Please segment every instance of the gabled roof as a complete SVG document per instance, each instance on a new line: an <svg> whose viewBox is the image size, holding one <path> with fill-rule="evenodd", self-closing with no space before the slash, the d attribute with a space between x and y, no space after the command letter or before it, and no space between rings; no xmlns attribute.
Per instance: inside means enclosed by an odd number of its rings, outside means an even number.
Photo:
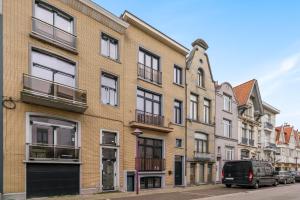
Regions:
<svg viewBox="0 0 300 200"><path fill-rule="evenodd" d="M281 143L285 144L289 144L290 142L291 136L293 132L293 137L294 137L296 142L298 142L297 137L299 137L298 132L299 131L294 130L294 127L289 125L283 125L285 126L280 126L275 128L276 134L276 143L283 144ZM280 137L281 133L285 134L283 135L284 137L284 141L280 141Z"/></svg>
<svg viewBox="0 0 300 200"><path fill-rule="evenodd" d="M233 88L234 92L238 102L239 106L241 106L246 105L251 94L251 93L256 81L257 80L253 79L249 81L239 85Z"/></svg>

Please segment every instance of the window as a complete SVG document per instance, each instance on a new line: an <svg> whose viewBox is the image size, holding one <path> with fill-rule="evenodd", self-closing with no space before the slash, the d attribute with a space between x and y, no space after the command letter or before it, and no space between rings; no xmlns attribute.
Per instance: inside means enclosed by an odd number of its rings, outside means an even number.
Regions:
<svg viewBox="0 0 300 200"><path fill-rule="evenodd" d="M195 133L195 151L199 153L207 153L208 151L208 136L207 134L199 133Z"/></svg>
<svg viewBox="0 0 300 200"><path fill-rule="evenodd" d="M229 146L225 147L225 160L234 160L234 147L227 147Z"/></svg>
<svg viewBox="0 0 300 200"><path fill-rule="evenodd" d="M142 49L139 49L138 72L139 77L156 83L161 84L161 75L159 63L159 57L149 52Z"/></svg>
<svg viewBox="0 0 300 200"><path fill-rule="evenodd" d="M161 96L148 91L145 91L141 89L138 89L137 92L137 108L139 111L143 111L150 114L161 115Z"/></svg>
<svg viewBox="0 0 300 200"><path fill-rule="evenodd" d="M117 144L117 134L113 132L103 131L102 134L102 145L109 145L116 146Z"/></svg>
<svg viewBox="0 0 300 200"><path fill-rule="evenodd" d="M71 61L61 58L52 54L49 54L45 52L36 50L37 49L33 49L31 55L31 75L39 78L58 83L72 87L75 87L76 78L75 73L75 63ZM40 89L43 90L50 90L54 88L45 88L46 86L41 84Z"/></svg>
<svg viewBox="0 0 300 200"><path fill-rule="evenodd" d="M176 139L176 145L174 145L178 148L181 148L182 146L182 139Z"/></svg>
<svg viewBox="0 0 300 200"><path fill-rule="evenodd" d="M39 1L36 1L35 4L34 17L48 24L56 27L64 31L69 33L73 33L73 19L72 17L57 9L51 6ZM60 32L59 30L58 35Z"/></svg>
<svg viewBox="0 0 300 200"><path fill-rule="evenodd" d="M232 124L230 120L224 119L223 120L224 132L224 136L230 138L232 138Z"/></svg>
<svg viewBox="0 0 300 200"><path fill-rule="evenodd" d="M101 53L102 55L110 58L114 60L118 60L118 40L115 39L103 33L101 35Z"/></svg>
<svg viewBox="0 0 300 200"><path fill-rule="evenodd" d="M242 137L244 138L248 138L247 135L247 125L243 123L242 126Z"/></svg>
<svg viewBox="0 0 300 200"><path fill-rule="evenodd" d="M204 87L204 73L202 69L200 68L199 67L197 74L197 82L198 86L203 87Z"/></svg>
<svg viewBox="0 0 300 200"><path fill-rule="evenodd" d="M190 118L193 120L198 120L198 96L193 94L191 94L190 97Z"/></svg>
<svg viewBox="0 0 300 200"><path fill-rule="evenodd" d="M140 181L140 185L141 189L159 188L161 188L161 177L141 177Z"/></svg>
<svg viewBox="0 0 300 200"><path fill-rule="evenodd" d="M106 73L102 73L101 80L101 99L102 103L107 104L114 106L117 106L118 104L118 100L117 81L117 77L110 75Z"/></svg>
<svg viewBox="0 0 300 200"><path fill-rule="evenodd" d="M30 131L31 142L29 145L29 159L47 159L51 160L55 159L74 160L79 160L79 155L78 142L77 123L65 120L55 118L51 118L42 116L38 116L32 115L29 120L30 120Z"/></svg>
<svg viewBox="0 0 300 200"><path fill-rule="evenodd" d="M209 124L210 122L210 100L204 99L204 123Z"/></svg>
<svg viewBox="0 0 300 200"><path fill-rule="evenodd" d="M224 110L230 112L232 111L232 100L231 96L225 95L224 93L223 97L224 101Z"/></svg>
<svg viewBox="0 0 300 200"><path fill-rule="evenodd" d="M174 122L177 124L182 124L182 102L177 100L175 100L174 103Z"/></svg>
<svg viewBox="0 0 300 200"><path fill-rule="evenodd" d="M162 140L146 138L139 138L139 148L140 158L153 158L160 159L162 158L163 144Z"/></svg>
<svg viewBox="0 0 300 200"><path fill-rule="evenodd" d="M249 158L249 150L243 149L241 151L241 159Z"/></svg>
<svg viewBox="0 0 300 200"><path fill-rule="evenodd" d="M254 127L250 126L249 133L249 139L252 140L253 140L253 128Z"/></svg>
<svg viewBox="0 0 300 200"><path fill-rule="evenodd" d="M182 69L179 67L175 65L174 68L174 81L177 85L178 84L182 85L183 81L182 80Z"/></svg>
<svg viewBox="0 0 300 200"><path fill-rule="evenodd" d="M265 144L268 145L269 145L269 144L271 141L271 132L269 132L265 131Z"/></svg>

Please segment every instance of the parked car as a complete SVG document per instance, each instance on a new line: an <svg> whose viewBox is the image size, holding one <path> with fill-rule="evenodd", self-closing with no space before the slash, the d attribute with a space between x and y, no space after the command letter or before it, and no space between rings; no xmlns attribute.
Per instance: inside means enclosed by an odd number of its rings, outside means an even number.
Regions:
<svg viewBox="0 0 300 200"><path fill-rule="evenodd" d="M296 171L295 174L295 180L296 182L300 182L300 172Z"/></svg>
<svg viewBox="0 0 300 200"><path fill-rule="evenodd" d="M278 177L274 175L274 170L271 164L265 161L247 160L239 160L237 161L229 161L225 163L222 172L222 183L228 187L228 188L232 186L232 185L241 186L250 186L256 189L260 187L261 186L265 186L267 185L272 186L277 186L278 184Z"/></svg>
<svg viewBox="0 0 300 200"><path fill-rule="evenodd" d="M279 183L286 184L291 183L295 183L295 178L291 172L285 171L278 171L274 172L274 173L278 178Z"/></svg>

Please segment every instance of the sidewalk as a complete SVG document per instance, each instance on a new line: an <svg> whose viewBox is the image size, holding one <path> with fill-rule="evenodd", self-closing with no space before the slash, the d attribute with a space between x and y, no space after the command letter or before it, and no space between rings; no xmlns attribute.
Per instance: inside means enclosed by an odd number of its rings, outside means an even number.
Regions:
<svg viewBox="0 0 300 200"><path fill-rule="evenodd" d="M119 198L132 197L137 197L136 193L134 192L109 192L107 193L102 193L86 195L67 196L59 197L50 197L46 199L53 200L103 200ZM201 186L181 187L171 188L161 189L145 190L140 192L139 196L143 196L157 194L161 194L179 192L184 192L188 191L199 190L214 189L224 187L223 185L199 185ZM44 199L46 198L42 198L40 199Z"/></svg>

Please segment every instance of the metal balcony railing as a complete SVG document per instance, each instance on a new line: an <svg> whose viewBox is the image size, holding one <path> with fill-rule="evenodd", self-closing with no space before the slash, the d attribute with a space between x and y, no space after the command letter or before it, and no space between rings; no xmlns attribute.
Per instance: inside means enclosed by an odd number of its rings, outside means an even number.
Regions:
<svg viewBox="0 0 300 200"><path fill-rule="evenodd" d="M32 30L33 32L43 36L50 39L61 43L70 47L74 49L76 49L76 36L71 33L68 32L52 25L37 18L33 17L32 18Z"/></svg>
<svg viewBox="0 0 300 200"><path fill-rule="evenodd" d="M145 65L141 63L138 63L138 77L139 77L146 80L156 83L160 85L162 84L162 72L154 69Z"/></svg>
<svg viewBox="0 0 300 200"><path fill-rule="evenodd" d="M152 125L159 126L163 127L164 125L164 116L159 115L139 110L136 110L136 122L141 123Z"/></svg>
<svg viewBox="0 0 300 200"><path fill-rule="evenodd" d="M72 146L63 146L44 144L27 144L29 151L29 159L32 160L75 160L73 161L79 160L79 155L80 149Z"/></svg>
<svg viewBox="0 0 300 200"><path fill-rule="evenodd" d="M248 145L248 138L246 138L242 137L242 139L241 143L247 145Z"/></svg>
<svg viewBox="0 0 300 200"><path fill-rule="evenodd" d="M214 159L214 154L209 153L205 152L200 152L194 151L194 158L198 160L209 161L215 160Z"/></svg>
<svg viewBox="0 0 300 200"><path fill-rule="evenodd" d="M165 159L155 158L136 158L136 160L139 171L164 171L165 169Z"/></svg>
<svg viewBox="0 0 300 200"><path fill-rule="evenodd" d="M274 128L273 124L269 122L265 122L264 124L264 128L272 130Z"/></svg>
<svg viewBox="0 0 300 200"><path fill-rule="evenodd" d="M70 102L68 103L81 104L86 105L87 101L87 91L65 85L54 82L30 75L26 74L23 74L23 91L28 91L32 93L33 94L44 96L50 98L60 99L66 101Z"/></svg>

